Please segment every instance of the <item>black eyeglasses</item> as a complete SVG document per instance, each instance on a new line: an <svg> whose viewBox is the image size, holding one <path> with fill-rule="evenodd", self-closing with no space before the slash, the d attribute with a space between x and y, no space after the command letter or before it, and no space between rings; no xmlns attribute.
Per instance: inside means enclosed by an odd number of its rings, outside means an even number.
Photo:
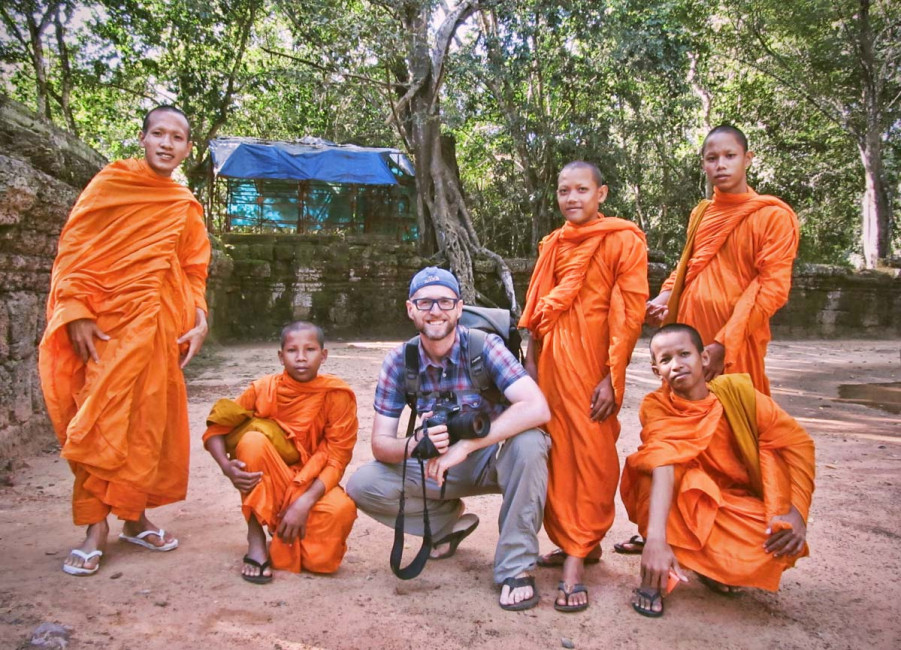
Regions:
<svg viewBox="0 0 901 650"><path fill-rule="evenodd" d="M438 299L424 298L410 300L418 310L427 312L431 310L436 303L441 311L449 311L453 309L461 299L459 298L451 298L443 297Z"/></svg>

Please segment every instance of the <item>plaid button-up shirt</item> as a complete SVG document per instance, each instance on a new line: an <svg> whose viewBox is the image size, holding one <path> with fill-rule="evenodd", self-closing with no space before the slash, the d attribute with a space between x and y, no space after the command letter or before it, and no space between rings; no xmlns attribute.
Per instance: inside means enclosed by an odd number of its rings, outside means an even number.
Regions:
<svg viewBox="0 0 901 650"><path fill-rule="evenodd" d="M419 413L431 410L439 393L452 392L461 397L465 410L477 410L489 413L492 419L504 411L505 405L494 403L479 394L468 373L468 357L469 329L458 325L456 331L456 339L448 356L439 364L432 362L419 344L419 395L417 407ZM405 405L405 373L404 350L405 342L392 350L383 361L375 394L374 407L377 413L393 418L399 418ZM503 393L507 388L527 374L523 367L506 347L502 339L497 334L487 334L483 352L484 365L493 384Z"/></svg>

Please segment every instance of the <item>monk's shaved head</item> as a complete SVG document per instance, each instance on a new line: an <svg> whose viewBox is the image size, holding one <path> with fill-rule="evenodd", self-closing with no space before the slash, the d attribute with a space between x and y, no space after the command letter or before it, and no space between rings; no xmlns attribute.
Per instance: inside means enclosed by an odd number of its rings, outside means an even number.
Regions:
<svg viewBox="0 0 901 650"><path fill-rule="evenodd" d="M720 134L728 134L735 138L742 148L743 152L748 152L749 148L748 140L746 136L741 130L734 126L727 124L721 124L710 131L705 138L701 152L703 156L708 141L711 137Z"/></svg>
<svg viewBox="0 0 901 650"><path fill-rule="evenodd" d="M187 116L182 110L172 105L163 104L155 107L148 111L143 118L142 127L142 132L146 134L149 132L153 115L158 112L170 112L181 116L185 121L187 125L187 136L190 141L191 137L191 126Z"/></svg>
<svg viewBox="0 0 901 650"><path fill-rule="evenodd" d="M672 323L659 328L652 336L649 342L649 348L651 351L651 362L655 363L653 348L654 340L660 336L672 333L684 333L688 335L692 343L699 353L703 352L704 346L702 339L698 331L689 325L681 323Z"/></svg>
<svg viewBox="0 0 901 650"><path fill-rule="evenodd" d="M564 166L560 173L561 176L564 172L577 169L586 170L590 172L594 181L598 187L600 187L606 184L603 176L598 167L591 163L583 161L573 161Z"/></svg>
<svg viewBox="0 0 901 650"><path fill-rule="evenodd" d="M285 326L282 330L280 336L280 347L284 348L287 338L291 334L306 331L311 331L315 333L320 348L324 348L325 339L323 330L319 326L307 321L295 321Z"/></svg>

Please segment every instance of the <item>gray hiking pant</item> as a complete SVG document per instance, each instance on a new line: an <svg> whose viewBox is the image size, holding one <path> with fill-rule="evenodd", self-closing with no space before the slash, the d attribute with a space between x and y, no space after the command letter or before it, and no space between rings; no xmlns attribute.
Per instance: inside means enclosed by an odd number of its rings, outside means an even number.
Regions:
<svg viewBox="0 0 901 650"><path fill-rule="evenodd" d="M549 436L539 429L530 429L508 439L502 443L472 452L465 461L449 470L446 480L445 497L441 500L439 486L432 479L426 480L426 502L422 497L422 477L418 460L407 459L405 517L405 533L423 536L423 507L427 503L434 542L448 535L463 512L462 497L484 494L503 494L503 500L498 519L499 535L494 564L494 578L497 583L535 567L539 551L537 536L542 524L547 488L547 459L550 443ZM394 528L399 507L402 475L402 465L371 461L357 470L347 482L346 491L362 511L389 527Z"/></svg>

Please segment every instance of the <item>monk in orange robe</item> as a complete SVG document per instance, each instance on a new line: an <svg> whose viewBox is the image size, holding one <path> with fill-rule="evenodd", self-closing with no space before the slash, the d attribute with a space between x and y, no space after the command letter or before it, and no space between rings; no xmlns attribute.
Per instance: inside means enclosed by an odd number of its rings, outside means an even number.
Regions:
<svg viewBox="0 0 901 650"><path fill-rule="evenodd" d="M539 559L539 565L564 567L555 606L560 611L580 611L588 607L588 594L582 583L585 561L596 562L600 556L600 543L614 520L614 499L619 476L619 464L615 444L621 428L617 418L625 387L625 370L641 329L647 297L647 251L643 232L631 222L598 213L599 206L606 198L608 189L595 165L577 161L564 167L558 178L558 204L567 222L542 240L538 260L528 288L526 306L518 326L528 328L531 335L525 366L546 395L553 416L547 426L551 439L548 493L544 521L546 532L559 549Z"/></svg>
<svg viewBox="0 0 901 650"><path fill-rule="evenodd" d="M698 332L686 324L670 324L660 329L650 341L653 372L663 380L661 388L645 397L640 410L642 444L637 452L627 457L620 493L630 517L646 540L641 559L641 587L634 592L633 607L644 616L657 617L663 614L662 595L686 578L683 567L696 571L703 583L718 593L729 594L742 586L777 591L783 571L808 554L806 526L814 485L814 443L808 434L770 398L754 388L748 374L725 374L705 384L704 374L710 359Z"/></svg>
<svg viewBox="0 0 901 650"><path fill-rule="evenodd" d="M791 285L792 267L799 243L799 225L796 215L786 203L773 196L758 194L747 185L746 171L753 157L744 134L735 127L723 125L713 129L707 136L702 147L703 168L714 189L714 200L701 202L691 214L685 248L677 268L662 286L660 294L647 304L647 320L652 325L676 322L686 323L698 330L711 359L707 372L707 380L723 373L749 373L756 389L767 395L771 393L763 364L770 336L769 319L787 302Z"/></svg>
<svg viewBox="0 0 901 650"><path fill-rule="evenodd" d="M700 332L711 360L705 373L708 381L723 373L748 373L755 388L766 395L771 395L764 360L771 336L769 321L773 314L787 302L791 286L792 266L799 244L799 225L796 215L786 203L774 196L760 195L748 186L746 172L753 158L745 134L733 126L721 125L710 131L702 145L702 167L714 190L713 201L703 200L691 213L684 249L677 267L662 286L659 295L647 303L646 323L656 326L677 322L689 324ZM616 552L628 554L641 553L643 542L639 536L633 536L629 541L614 545Z"/></svg>
<svg viewBox="0 0 901 650"><path fill-rule="evenodd" d="M189 434L185 385L181 370L199 350L207 333L205 287L210 248L200 205L189 190L170 177L191 151L190 126L181 110L164 105L148 112L138 139L146 154L143 160L120 160L105 167L82 192L61 234L58 255L53 266L47 312L47 325L39 350L39 367L47 411L75 477L73 496L74 524L88 526L84 543L71 551L62 568L71 575L91 575L98 570L109 530L107 516L111 513L125 521L120 539L156 551L174 550L179 541L148 520L145 509L184 500L188 477Z"/></svg>
<svg viewBox="0 0 901 650"><path fill-rule="evenodd" d="M334 573L347 550L346 541L356 517L356 506L338 484L352 456L358 428L355 394L346 383L334 376L317 374L328 354L321 328L301 320L283 328L279 356L285 372L257 379L237 400L219 400L210 414L203 439L206 448L241 494L243 514L248 523L248 551L243 560L242 577L249 582L263 584L272 581L272 568L298 572ZM268 550L263 525L274 535Z"/></svg>

